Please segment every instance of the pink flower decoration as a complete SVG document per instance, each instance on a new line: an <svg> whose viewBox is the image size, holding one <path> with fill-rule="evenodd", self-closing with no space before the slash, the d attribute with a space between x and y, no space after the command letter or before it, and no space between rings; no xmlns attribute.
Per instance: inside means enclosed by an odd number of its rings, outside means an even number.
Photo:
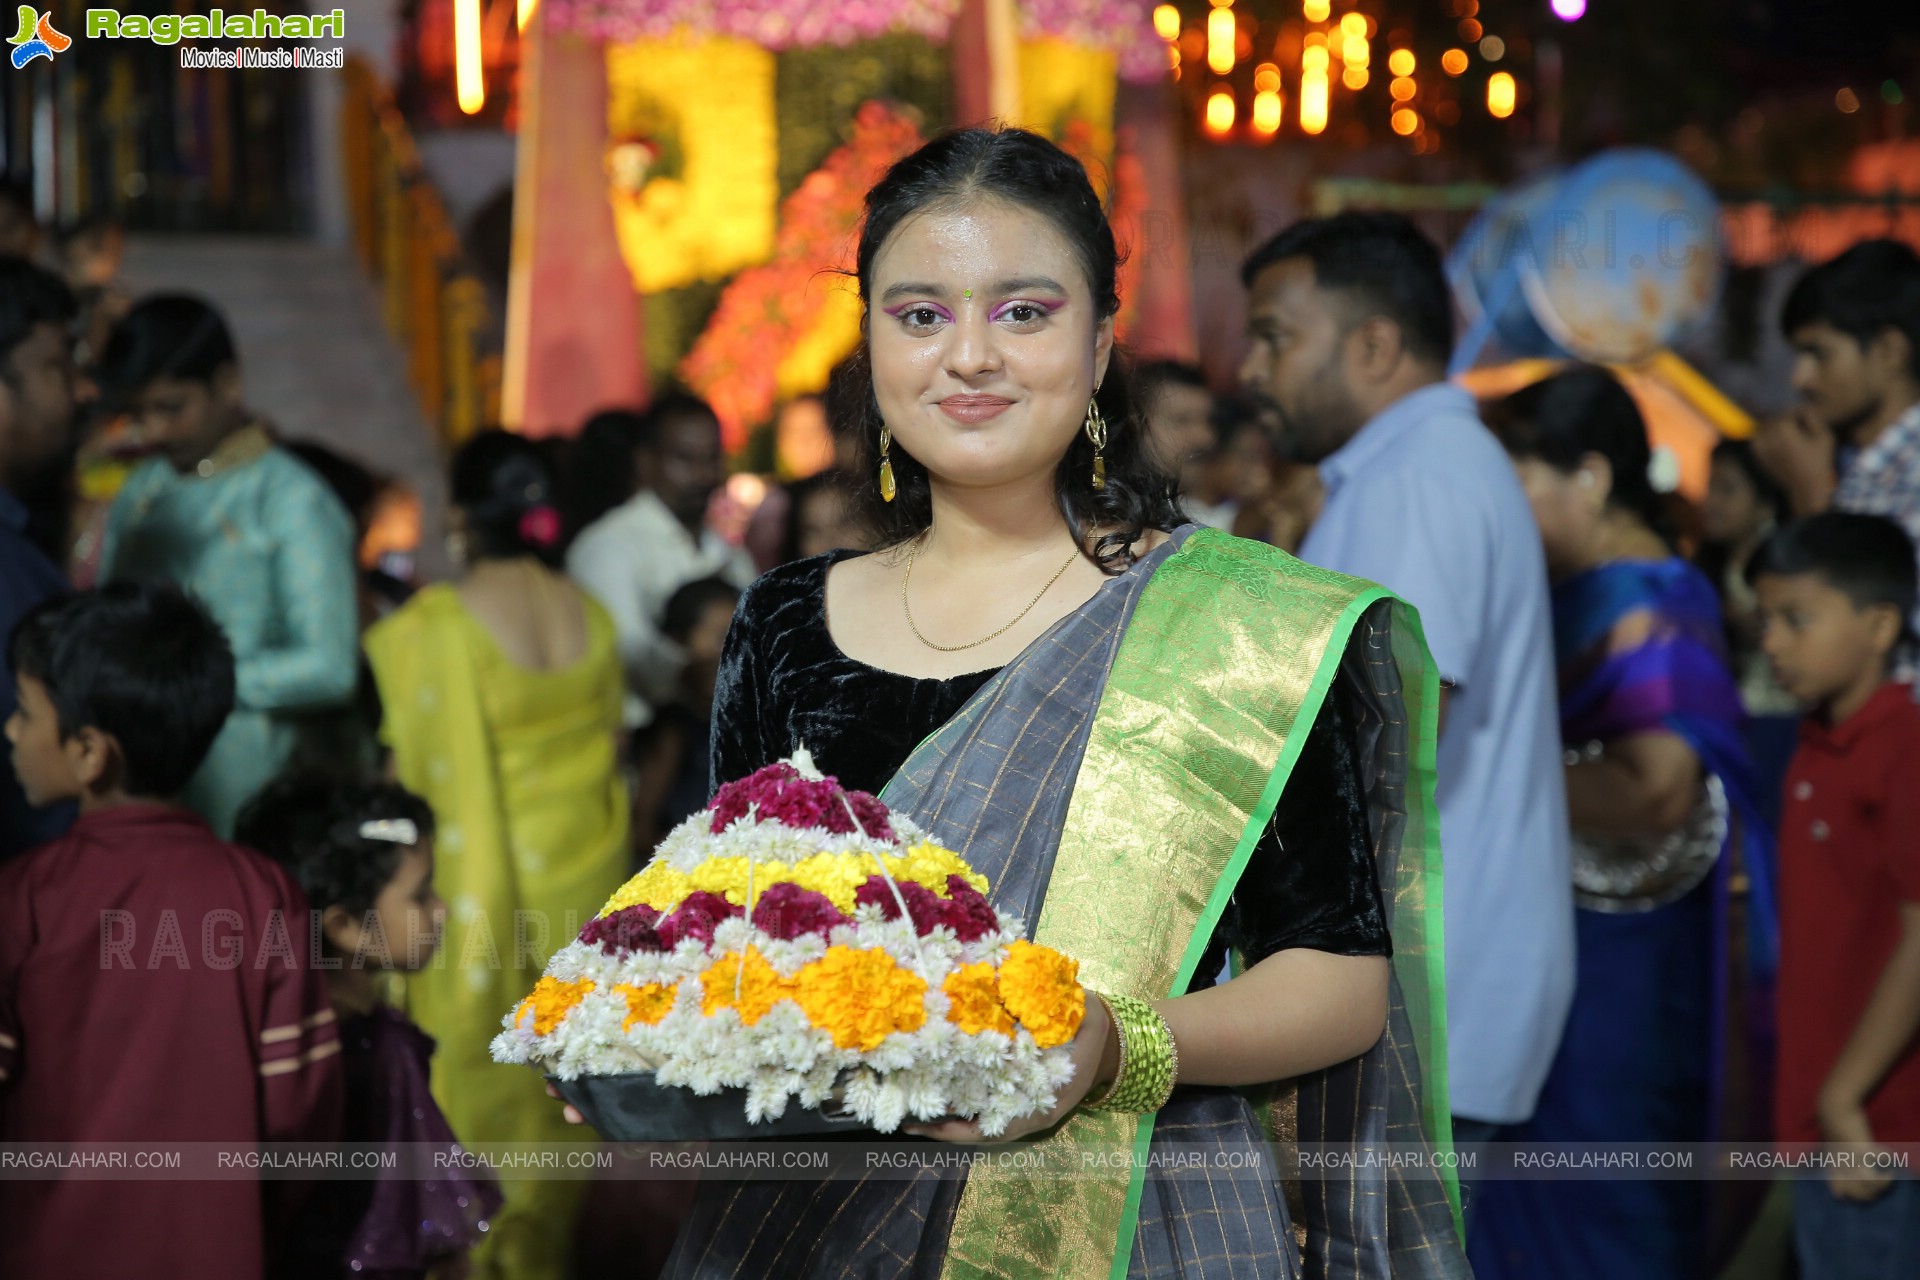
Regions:
<svg viewBox="0 0 1920 1280"><path fill-rule="evenodd" d="M716 925L729 918L744 915L743 909L730 903L722 896L706 891L697 891L687 896L673 912L660 921L655 927L663 949L673 949L681 941L688 938L696 939L704 945L711 945Z"/></svg>
<svg viewBox="0 0 1920 1280"><path fill-rule="evenodd" d="M588 922L579 935L579 941L598 946L608 955L623 955L638 951L659 951L665 949L655 927L660 921L660 914L649 906L638 904Z"/></svg>
<svg viewBox="0 0 1920 1280"><path fill-rule="evenodd" d="M779 940L788 941L810 934L827 935L834 926L852 923L825 895L785 882L775 885L759 896L753 914L753 925Z"/></svg>
<svg viewBox="0 0 1920 1280"><path fill-rule="evenodd" d="M761 821L776 821L793 828L821 828L836 834L852 834L857 816L861 830L870 837L891 842L895 839L884 804L865 792L843 792L833 777L818 781L803 779L791 765L776 763L721 788L710 805L712 832L719 833L753 809Z"/></svg>
<svg viewBox="0 0 1920 1280"><path fill-rule="evenodd" d="M962 943L976 941L999 927L998 915L986 898L961 876L955 874L948 877L947 885L949 896L942 909L941 922L951 928Z"/></svg>

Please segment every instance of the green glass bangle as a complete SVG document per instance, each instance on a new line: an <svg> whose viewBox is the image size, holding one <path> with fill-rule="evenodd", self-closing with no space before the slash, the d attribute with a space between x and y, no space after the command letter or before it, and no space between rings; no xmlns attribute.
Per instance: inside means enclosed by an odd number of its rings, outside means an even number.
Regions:
<svg viewBox="0 0 1920 1280"><path fill-rule="evenodd" d="M1163 1016L1150 1003L1125 996L1100 994L1115 1024L1120 1048L1120 1066L1112 1083L1097 1097L1082 1102L1088 1109L1141 1114L1158 1111L1170 1097L1178 1076L1178 1051L1173 1035Z"/></svg>

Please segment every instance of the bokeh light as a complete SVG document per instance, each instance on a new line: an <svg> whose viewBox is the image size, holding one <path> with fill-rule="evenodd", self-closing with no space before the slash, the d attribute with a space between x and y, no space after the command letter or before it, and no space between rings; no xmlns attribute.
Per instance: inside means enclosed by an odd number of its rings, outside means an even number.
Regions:
<svg viewBox="0 0 1920 1280"><path fill-rule="evenodd" d="M1509 72L1501 71L1493 74L1489 79L1487 89L1488 112L1496 118L1506 118L1512 115L1517 102L1517 86L1514 78Z"/></svg>

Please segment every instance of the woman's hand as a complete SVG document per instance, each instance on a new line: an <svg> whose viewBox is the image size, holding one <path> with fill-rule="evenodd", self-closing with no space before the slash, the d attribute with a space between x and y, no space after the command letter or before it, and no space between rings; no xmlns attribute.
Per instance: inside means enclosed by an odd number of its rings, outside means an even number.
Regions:
<svg viewBox="0 0 1920 1280"><path fill-rule="evenodd" d="M564 1104L563 1109L563 1115L568 1123L578 1125L585 1123L585 1118L577 1109L570 1104ZM545 1085L547 1095L554 1099L564 1101L563 1096L554 1084L549 1081Z"/></svg>
<svg viewBox="0 0 1920 1280"><path fill-rule="evenodd" d="M1088 991L1086 1013L1081 1026L1070 1046L1075 1075L1057 1092L1055 1106L1047 1111L1014 1120L1003 1134L990 1138L983 1134L976 1121L960 1120L902 1126L905 1132L949 1142L964 1143L1009 1142L1053 1127L1099 1086L1111 1080L1118 1069L1118 1039L1104 1002Z"/></svg>

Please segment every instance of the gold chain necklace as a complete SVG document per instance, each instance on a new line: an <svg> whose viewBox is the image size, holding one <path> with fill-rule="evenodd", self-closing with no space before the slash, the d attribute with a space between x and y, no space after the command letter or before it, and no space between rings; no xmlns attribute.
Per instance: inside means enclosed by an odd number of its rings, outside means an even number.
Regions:
<svg viewBox="0 0 1920 1280"><path fill-rule="evenodd" d="M910 546L906 570L903 576L901 599L907 622L912 633L923 645L940 652L955 652L977 648L1001 636L1025 618L1047 592L1082 555L1077 548L1025 607L1012 619L1001 627L983 638L969 643L949 646L935 643L925 637L917 627L912 614L908 594L908 590L921 539L916 539Z"/></svg>

